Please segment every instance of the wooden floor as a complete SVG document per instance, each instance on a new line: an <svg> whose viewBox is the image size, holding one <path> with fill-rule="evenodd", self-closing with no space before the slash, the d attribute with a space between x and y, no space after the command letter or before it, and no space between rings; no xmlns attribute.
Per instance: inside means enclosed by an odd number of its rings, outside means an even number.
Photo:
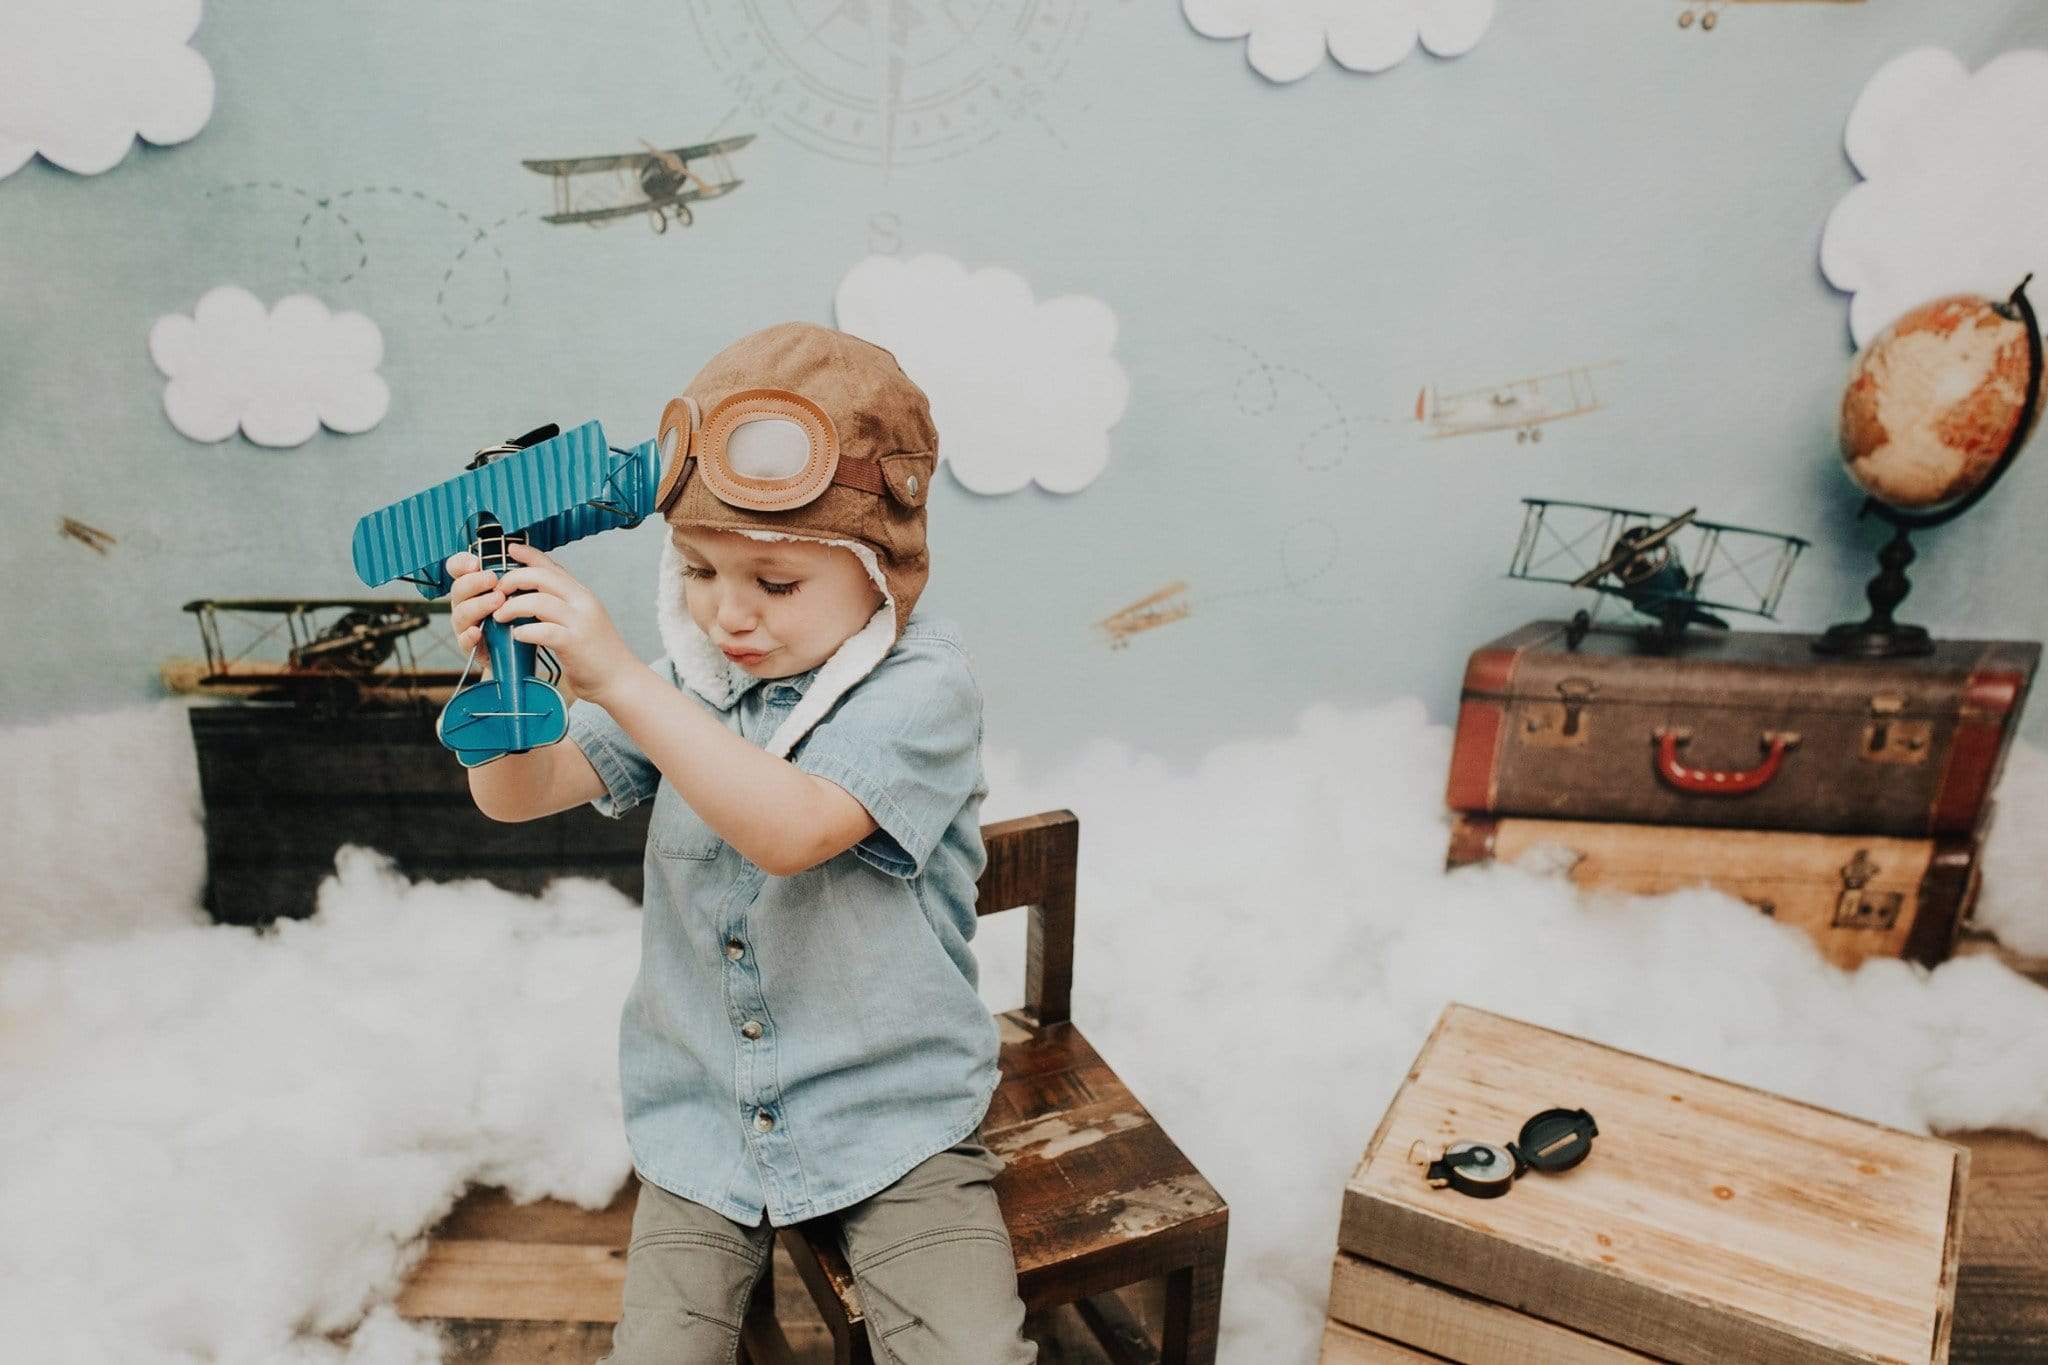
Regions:
<svg viewBox="0 0 2048 1365"><path fill-rule="evenodd" d="M449 1365L585 1365L607 1351L619 1304L634 1192L631 1179L608 1209L595 1213L552 1200L516 1207L499 1188L474 1189L432 1234L428 1249L398 1302L401 1315L439 1322ZM2048 1143L2018 1132L1947 1134L1972 1150L1951 1356L1956 1365L2010 1365L2048 1361ZM1039 1342L1044 1365L1109 1365L1068 1308L1030 1318L1026 1332ZM792 1343L822 1365L832 1358L822 1324L811 1312L800 1282L778 1247L778 1310ZM1159 1308L1156 1286L1129 1297L1132 1313L1156 1332ZM2013 961L2013 965L2048 986L2048 960ZM1996 951L1991 945L1973 941L1964 951Z"/></svg>

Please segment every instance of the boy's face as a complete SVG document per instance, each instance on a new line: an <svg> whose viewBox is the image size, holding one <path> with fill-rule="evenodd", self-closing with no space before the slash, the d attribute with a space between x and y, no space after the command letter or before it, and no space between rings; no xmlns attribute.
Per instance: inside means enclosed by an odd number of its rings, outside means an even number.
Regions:
<svg viewBox="0 0 2048 1365"><path fill-rule="evenodd" d="M846 548L805 541L758 541L738 533L700 528L670 530L671 539L684 562L685 596L691 618L716 648L752 676L770 678L792 677L824 662L871 618L884 599L857 557Z"/></svg>

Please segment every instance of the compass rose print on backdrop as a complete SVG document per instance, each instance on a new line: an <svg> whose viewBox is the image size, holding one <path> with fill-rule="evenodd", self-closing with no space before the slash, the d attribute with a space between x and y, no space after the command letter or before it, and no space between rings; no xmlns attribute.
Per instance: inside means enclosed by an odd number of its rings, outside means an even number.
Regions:
<svg viewBox="0 0 2048 1365"><path fill-rule="evenodd" d="M383 419L389 406L389 389L376 371L382 359L382 332L360 312L333 313L314 296L294 293L267 310L255 296L238 286L222 285L201 296L191 315L169 314L157 318L147 338L152 359L169 381L162 394L166 415L177 430L194 441L219 443L240 429L250 442L267 447L293 447L308 441L322 425L343 435L367 431Z"/></svg>
<svg viewBox="0 0 2048 1365"><path fill-rule="evenodd" d="M1496 0L1354 0L1337 5L1328 0L1182 0L1188 23L1203 36L1219 39L1247 38L1246 57L1254 69L1271 81L1283 83L1301 79L1321 66L1325 52L1349 70L1372 73L1386 70L1406 59L1418 44L1440 58L1463 55L1477 45L1493 21Z"/></svg>
<svg viewBox="0 0 2048 1365"><path fill-rule="evenodd" d="M1062 74L1086 24L1086 0L688 0L704 49L755 116L803 146L849 161L883 167L939 161L983 145L1019 119L1035 119L1048 87Z"/></svg>
<svg viewBox="0 0 2048 1365"><path fill-rule="evenodd" d="M1113 353L1117 317L1101 299L1073 293L1037 302L1024 278L999 266L971 271L952 258L927 253L909 259L872 255L847 272L835 294L838 328L888 349L929 398L933 421L942 434L940 462L965 489L982 494L1009 494L1034 482L1051 493L1072 493L1085 487L1103 471L1110 453L1110 430L1125 413L1129 380Z"/></svg>
<svg viewBox="0 0 2048 1365"><path fill-rule="evenodd" d="M0 6L0 179L12 174L39 152L49 162L80 175L97 175L125 159L138 136L160 146L192 139L206 124L212 111L216 84L209 64L189 43L202 17L199 0L8 0Z"/></svg>
<svg viewBox="0 0 2048 1365"><path fill-rule="evenodd" d="M1911 50L1889 61L1871 77L1848 115L1844 149L1863 180L1847 191L1827 217L1820 246L1821 271L1836 288L1853 294L1848 321L1858 349L1906 311L1943 294L1974 293L2002 300L2029 271L2048 279L2048 180L2037 169L2048 164L2048 50L2019 48L1996 56L1973 73L1950 51L1930 47Z"/></svg>

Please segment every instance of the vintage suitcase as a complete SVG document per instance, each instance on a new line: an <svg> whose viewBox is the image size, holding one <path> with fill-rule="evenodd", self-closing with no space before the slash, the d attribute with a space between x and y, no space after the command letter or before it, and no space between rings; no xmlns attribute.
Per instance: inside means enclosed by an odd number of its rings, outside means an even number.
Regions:
<svg viewBox="0 0 2048 1365"><path fill-rule="evenodd" d="M1430 1356L1485 1365L1563 1362L1943 1362L1948 1355L1969 1152L1939 1139L1909 1134L1456 1003L1446 1008L1345 1187L1328 1312L1333 1321ZM1598 1127L1589 1156L1562 1173L1527 1172L1494 1199L1429 1186L1423 1165L1454 1140L1511 1141L1529 1117L1553 1106L1588 1110Z"/></svg>
<svg viewBox="0 0 2048 1365"><path fill-rule="evenodd" d="M400 708L363 710L338 719L317 719L290 705L232 703L194 706L189 713L205 816L208 875L204 904L218 923L253 924L312 915L318 883L333 873L337 849L348 842L387 852L410 878L442 881L480 877L506 889L533 895L556 877L574 875L608 880L636 902L640 898L649 803L614 821L586 805L539 821L512 824L491 820L476 809L468 789L467 771L436 738L434 713Z"/></svg>
<svg viewBox="0 0 2048 1365"><path fill-rule="evenodd" d="M1447 797L1451 809L1477 813L1662 824L1908 836L1970 832L1995 784L2042 650L2035 642L1944 641L1927 657L1872 660L1818 656L1806 634L1694 629L1668 650L1657 650L1636 628L1594 627L1575 651L1566 648L1563 621L1537 621L1474 651L1465 675Z"/></svg>
<svg viewBox="0 0 2048 1365"><path fill-rule="evenodd" d="M1578 886L1650 895L1705 882L1809 933L1829 961L1849 969L1872 956L1904 958L1932 966L1948 958L1978 892L1981 874L1980 834L1916 838L1721 829L1455 814L1447 861L1453 867L1494 859L1513 861L1540 844L1563 846L1577 856L1568 874Z"/></svg>

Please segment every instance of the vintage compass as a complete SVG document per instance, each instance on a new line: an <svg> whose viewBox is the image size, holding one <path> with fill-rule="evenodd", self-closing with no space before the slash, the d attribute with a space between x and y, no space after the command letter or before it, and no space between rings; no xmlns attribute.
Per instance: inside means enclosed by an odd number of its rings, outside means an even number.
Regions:
<svg viewBox="0 0 2048 1365"><path fill-rule="evenodd" d="M1506 1194L1516 1178L1531 1169L1551 1175L1576 1167L1590 1153L1592 1140L1599 1132L1591 1114L1582 1109L1550 1108L1528 1119L1515 1140L1504 1144L1465 1140L1450 1143L1437 1159L1427 1164L1426 1179L1433 1188L1448 1187L1474 1198L1492 1198Z"/></svg>

